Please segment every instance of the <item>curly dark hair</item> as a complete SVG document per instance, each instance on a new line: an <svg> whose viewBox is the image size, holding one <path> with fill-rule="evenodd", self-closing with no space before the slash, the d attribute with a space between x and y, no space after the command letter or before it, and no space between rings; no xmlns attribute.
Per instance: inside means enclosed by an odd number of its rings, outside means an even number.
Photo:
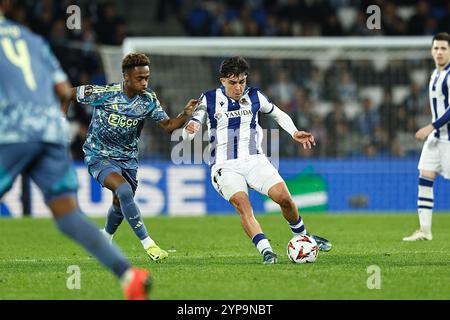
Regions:
<svg viewBox="0 0 450 320"><path fill-rule="evenodd" d="M238 76L242 74L248 75L248 71L250 67L249 64L243 57L239 56L237 56L226 59L221 63L219 71L220 77L225 78L229 77L233 75Z"/></svg>
<svg viewBox="0 0 450 320"><path fill-rule="evenodd" d="M122 72L124 73L138 66L150 66L150 60L145 54L141 53L131 53L127 55L123 58L122 65Z"/></svg>

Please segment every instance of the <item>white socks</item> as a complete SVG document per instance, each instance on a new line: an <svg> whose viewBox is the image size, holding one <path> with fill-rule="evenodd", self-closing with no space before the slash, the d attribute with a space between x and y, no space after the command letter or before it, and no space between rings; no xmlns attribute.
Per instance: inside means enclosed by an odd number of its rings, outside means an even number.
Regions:
<svg viewBox="0 0 450 320"><path fill-rule="evenodd" d="M155 244L155 241L148 236L149 237L147 237L142 240L140 240L145 250L146 250L151 246Z"/></svg>
<svg viewBox="0 0 450 320"><path fill-rule="evenodd" d="M419 178L418 195L418 212L421 230L427 233L431 233L432 219L432 212L434 204L434 199L433 186L434 180L420 176Z"/></svg>

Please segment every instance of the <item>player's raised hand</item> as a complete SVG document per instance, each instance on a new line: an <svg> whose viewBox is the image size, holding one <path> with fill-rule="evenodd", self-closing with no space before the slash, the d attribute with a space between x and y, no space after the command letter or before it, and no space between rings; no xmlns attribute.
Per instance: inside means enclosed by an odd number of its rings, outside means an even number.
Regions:
<svg viewBox="0 0 450 320"><path fill-rule="evenodd" d="M415 135L416 139L422 141L426 140L429 135L430 134L431 134L434 129L433 125L432 124L426 125L428 126L423 127L417 131Z"/></svg>
<svg viewBox="0 0 450 320"><path fill-rule="evenodd" d="M199 100L197 99L190 99L188 103L186 105L183 110L183 114L187 116L193 115L192 114L195 110L198 104Z"/></svg>
<svg viewBox="0 0 450 320"><path fill-rule="evenodd" d="M296 131L293 136L294 140L302 144L304 149L311 149L311 147L316 145L314 137L311 133L303 131Z"/></svg>

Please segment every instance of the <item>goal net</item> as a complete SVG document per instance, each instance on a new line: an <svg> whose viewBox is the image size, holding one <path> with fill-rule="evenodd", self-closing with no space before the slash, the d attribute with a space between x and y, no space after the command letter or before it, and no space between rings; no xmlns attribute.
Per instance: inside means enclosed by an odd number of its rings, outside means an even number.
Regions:
<svg viewBox="0 0 450 320"><path fill-rule="evenodd" d="M420 151L421 144L414 141L413 133L416 128L428 122L430 118L426 88L433 64L430 54L430 37L377 37L351 38L283 38L279 39L255 38L238 38L234 39L212 38L127 38L122 49L106 48L101 51L107 77L110 82L121 80L120 65L124 55L131 52L144 52L151 57L151 85L170 112L176 114L189 98L198 98L202 92L219 86L218 71L220 63L224 58L237 55L247 58L251 66L250 75L248 81L250 85L259 87L280 107L291 114L295 123L301 128L319 131L323 128L326 132L318 138L323 140L312 155L323 157L343 157L351 155L390 155L397 157L414 154ZM297 156L295 145L286 144L280 156ZM332 121L330 111L344 109L345 121ZM341 140L329 133L341 131L346 138ZM167 151L157 149L153 152L164 155Z"/></svg>

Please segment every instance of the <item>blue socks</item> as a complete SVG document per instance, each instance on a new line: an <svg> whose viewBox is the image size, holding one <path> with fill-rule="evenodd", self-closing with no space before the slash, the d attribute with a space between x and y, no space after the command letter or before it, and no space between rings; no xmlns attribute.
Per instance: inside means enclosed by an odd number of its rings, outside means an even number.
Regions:
<svg viewBox="0 0 450 320"><path fill-rule="evenodd" d="M273 252L273 251L268 240L263 233L257 233L252 239L252 241L260 253L261 254L263 255L265 251L269 250L269 251Z"/></svg>
<svg viewBox="0 0 450 320"><path fill-rule="evenodd" d="M77 242L99 260L105 266L119 277L121 277L131 266L122 254L117 247L111 245L99 231L97 227L92 224L80 210L78 209L54 220L55 221L60 231Z"/></svg>
<svg viewBox="0 0 450 320"><path fill-rule="evenodd" d="M302 235L306 234L305 227L302 219L300 215L299 218L294 224L289 224L290 227L293 234L294 235Z"/></svg>
<svg viewBox="0 0 450 320"><path fill-rule="evenodd" d="M108 234L113 235L123 220L124 216L122 214L121 210L113 204L112 204L108 211L107 218L105 226L105 230Z"/></svg>
<svg viewBox="0 0 450 320"><path fill-rule="evenodd" d="M134 195L131 186L127 183L123 183L115 190L115 194L119 199L123 216L125 217L136 235L141 241L149 236L148 235L145 225L143 223L139 209L134 201Z"/></svg>

